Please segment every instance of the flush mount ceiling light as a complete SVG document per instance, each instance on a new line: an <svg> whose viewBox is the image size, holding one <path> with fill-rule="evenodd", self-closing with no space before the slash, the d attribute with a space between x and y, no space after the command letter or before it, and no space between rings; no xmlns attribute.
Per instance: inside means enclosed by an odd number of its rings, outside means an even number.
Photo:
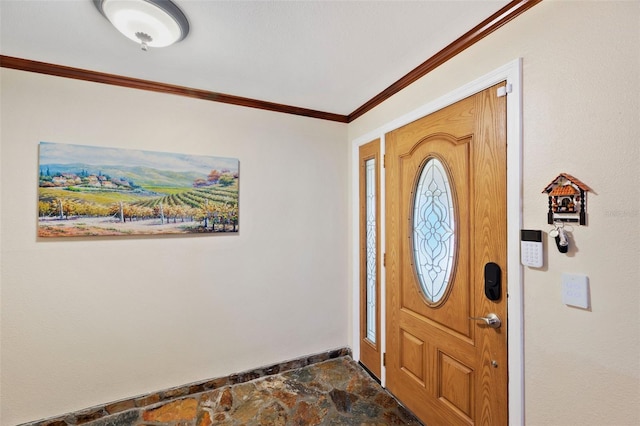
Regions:
<svg viewBox="0 0 640 426"><path fill-rule="evenodd" d="M141 45L142 50L147 51L147 46L154 47L165 47L180 41L186 37L189 31L189 25L186 17L176 5L168 0L93 0L96 7L123 35Z"/></svg>

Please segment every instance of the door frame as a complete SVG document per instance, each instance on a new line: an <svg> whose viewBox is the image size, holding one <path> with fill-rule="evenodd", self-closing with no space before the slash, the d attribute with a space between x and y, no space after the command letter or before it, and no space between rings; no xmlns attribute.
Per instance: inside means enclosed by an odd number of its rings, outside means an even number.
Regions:
<svg viewBox="0 0 640 426"><path fill-rule="evenodd" d="M380 154L384 159L385 151L385 134L505 80L507 85L507 273L509 278L507 307L509 320L508 337L508 364L509 424L514 426L524 424L524 340L523 297L523 268L519 261L520 245L520 232L522 222L522 58L518 58L491 72L368 133L353 140L351 148L352 183L351 187L352 237L352 340L351 345L354 360L359 361L360 300L359 241L359 169L359 146L379 138L381 143ZM386 302L385 298L386 288L384 265L382 265L380 276L380 341L383 353L386 347ZM380 247L383 251L386 246L385 235L385 169L380 168L380 202ZM386 386L386 370L382 365L381 383Z"/></svg>

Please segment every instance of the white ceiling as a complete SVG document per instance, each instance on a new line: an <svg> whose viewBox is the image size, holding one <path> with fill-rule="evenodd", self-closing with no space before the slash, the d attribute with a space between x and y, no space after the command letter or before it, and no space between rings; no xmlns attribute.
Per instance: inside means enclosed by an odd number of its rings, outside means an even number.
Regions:
<svg viewBox="0 0 640 426"><path fill-rule="evenodd" d="M174 0L190 21L190 33L185 40L167 48L144 51L123 36L97 11L92 0L0 0L0 54L9 56L154 81L344 115L348 115L463 34L507 4L507 0L335 1L238 1Z"/></svg>

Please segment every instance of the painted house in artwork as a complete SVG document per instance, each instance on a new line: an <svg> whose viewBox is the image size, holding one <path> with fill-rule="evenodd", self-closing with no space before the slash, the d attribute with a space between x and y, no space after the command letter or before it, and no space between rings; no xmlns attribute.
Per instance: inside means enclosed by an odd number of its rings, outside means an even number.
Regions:
<svg viewBox="0 0 640 426"><path fill-rule="evenodd" d="M557 221L566 222L577 222L581 225L586 225L586 193L591 189L578 179L566 173L561 173L544 188L543 193L548 194L548 223L552 224Z"/></svg>

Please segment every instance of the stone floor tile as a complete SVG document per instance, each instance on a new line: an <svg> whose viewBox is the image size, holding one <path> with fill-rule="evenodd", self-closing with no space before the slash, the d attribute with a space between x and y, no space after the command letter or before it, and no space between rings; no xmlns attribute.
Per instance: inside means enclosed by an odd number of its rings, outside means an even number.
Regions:
<svg viewBox="0 0 640 426"><path fill-rule="evenodd" d="M317 425L356 426L410 425L421 426L420 422L348 356L341 356L274 375L261 376L246 382L233 384L233 380L216 389L156 403L150 406L140 407L86 423L86 426L309 426Z"/></svg>

